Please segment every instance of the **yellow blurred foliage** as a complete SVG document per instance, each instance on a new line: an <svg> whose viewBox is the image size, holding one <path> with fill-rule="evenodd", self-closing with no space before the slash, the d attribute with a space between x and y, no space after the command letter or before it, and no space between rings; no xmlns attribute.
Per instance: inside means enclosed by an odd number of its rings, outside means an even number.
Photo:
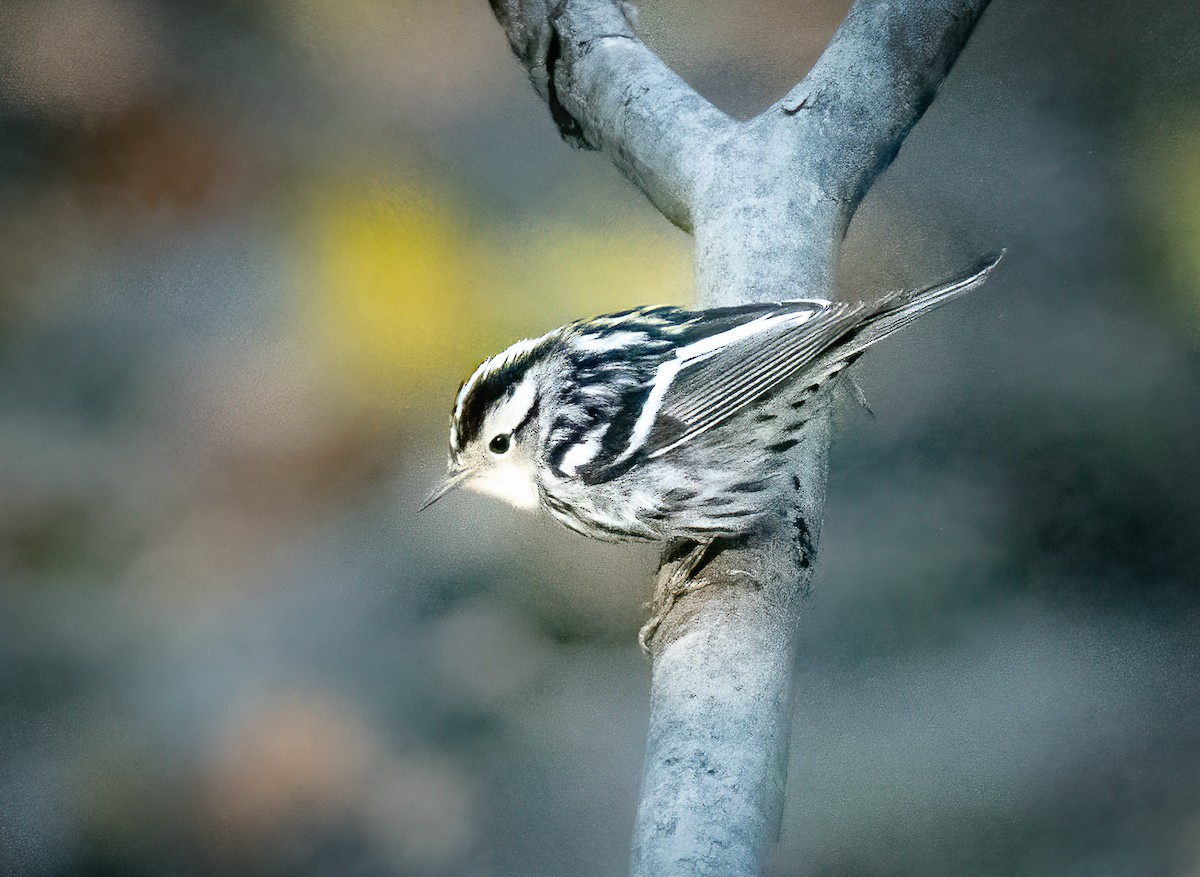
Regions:
<svg viewBox="0 0 1200 877"><path fill-rule="evenodd" d="M360 191L335 189L316 199L311 207L312 239L308 319L319 348L328 358L341 382L369 396L401 396L396 401L404 406L408 393L418 392L438 366L462 353L456 346L454 333L445 330L453 315L470 309L466 268L459 257L465 246L446 211L427 199L410 196L392 203Z"/></svg>
<svg viewBox="0 0 1200 877"><path fill-rule="evenodd" d="M354 180L324 187L304 205L301 221L312 262L306 267L300 322L310 344L322 357L338 390L365 404L398 413L433 402L448 404L458 383L483 359L522 337L533 336L573 319L645 303L683 303L691 287L691 264L686 239L666 228L648 229L634 223L602 228L569 225L569 219L549 218L533 222L495 216L478 217L450 193L404 181L382 187Z"/></svg>
<svg viewBox="0 0 1200 877"><path fill-rule="evenodd" d="M1154 144L1154 164L1158 172L1154 194L1155 215L1164 246L1165 268L1173 281L1172 287L1176 294L1175 304L1183 311L1186 322L1194 337L1200 340L1200 118L1192 118L1189 124L1180 124L1177 130L1188 130L1189 136L1173 136L1167 141Z"/></svg>

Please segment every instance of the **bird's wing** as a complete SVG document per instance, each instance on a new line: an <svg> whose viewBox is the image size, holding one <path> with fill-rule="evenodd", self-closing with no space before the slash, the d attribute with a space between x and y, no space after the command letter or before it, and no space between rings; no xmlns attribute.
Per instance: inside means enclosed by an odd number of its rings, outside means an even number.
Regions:
<svg viewBox="0 0 1200 877"><path fill-rule="evenodd" d="M643 458L654 458L672 450L730 418L793 379L863 322L866 305L836 302L814 311L811 306L788 308L785 304L773 313L677 350L675 359L661 365L641 420L646 428L635 431L630 450Z"/></svg>
<svg viewBox="0 0 1200 877"><path fill-rule="evenodd" d="M763 323L763 318L786 316L785 322L792 323L829 305L824 299L776 304L749 304L694 312L668 306L639 308L574 324L562 342L563 371L571 380L564 382L553 407L557 413L547 437L547 460L550 470L560 477L578 478L592 484L610 480L628 469L649 434L663 397L652 397L657 388L667 389L665 366L677 372L680 365L697 366L699 361L745 337L776 323Z"/></svg>
<svg viewBox="0 0 1200 877"><path fill-rule="evenodd" d="M577 426L569 435L570 443L561 444L562 471L592 484L611 480L643 460L662 455L729 418L794 377L861 319L862 306L815 300L674 313L678 321L658 355L639 364L640 377L616 409L610 408L607 424ZM591 445L580 436L595 436ZM620 366L629 375L627 362Z"/></svg>
<svg viewBox="0 0 1200 877"><path fill-rule="evenodd" d="M981 285L1002 258L1002 253L986 256L966 272L927 288L891 293L872 303L786 302L721 331L680 346L658 365L650 390L634 424L624 451L614 459L605 476L613 477L623 465L664 455L716 426L803 374L805 384L797 388L798 394L814 391L821 383L848 365L869 347L938 306Z"/></svg>

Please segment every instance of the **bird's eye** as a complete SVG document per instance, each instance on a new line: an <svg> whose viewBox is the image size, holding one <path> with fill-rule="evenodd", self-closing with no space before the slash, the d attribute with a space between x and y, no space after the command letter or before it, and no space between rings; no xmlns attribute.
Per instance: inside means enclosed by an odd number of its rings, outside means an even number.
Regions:
<svg viewBox="0 0 1200 877"><path fill-rule="evenodd" d="M498 455L506 454L510 447L510 435L506 434L499 434L492 438L489 444L489 449L494 453Z"/></svg>

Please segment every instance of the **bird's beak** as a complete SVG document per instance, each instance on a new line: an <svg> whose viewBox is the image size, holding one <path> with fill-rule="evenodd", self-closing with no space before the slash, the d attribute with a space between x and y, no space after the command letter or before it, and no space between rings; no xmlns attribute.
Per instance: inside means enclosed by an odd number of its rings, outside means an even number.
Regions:
<svg viewBox="0 0 1200 877"><path fill-rule="evenodd" d="M451 491L462 484L473 472L469 469L464 469L451 473L442 483L433 490L420 507L418 511L423 511Z"/></svg>

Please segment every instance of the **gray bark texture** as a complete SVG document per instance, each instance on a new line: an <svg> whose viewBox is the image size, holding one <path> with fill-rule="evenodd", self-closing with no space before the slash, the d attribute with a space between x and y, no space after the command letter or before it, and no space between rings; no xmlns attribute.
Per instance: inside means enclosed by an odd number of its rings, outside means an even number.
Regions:
<svg viewBox="0 0 1200 877"><path fill-rule="evenodd" d="M701 307L812 296L833 297L837 255L851 218L872 182L887 167L933 97L988 3L983 0L856 0L823 55L803 81L759 117L739 122L715 108L664 65L637 37L634 5L616 0L491 0L492 8L538 93L545 99L565 141L604 152L668 219L695 237L696 303ZM700 573L707 585L678 600L653 637L650 725L630 870L637 877L758 875L765 847L779 832L788 750L796 637L804 595L810 584L824 501L830 420L824 413L811 419L792 459L792 488L761 533L714 558Z"/></svg>

